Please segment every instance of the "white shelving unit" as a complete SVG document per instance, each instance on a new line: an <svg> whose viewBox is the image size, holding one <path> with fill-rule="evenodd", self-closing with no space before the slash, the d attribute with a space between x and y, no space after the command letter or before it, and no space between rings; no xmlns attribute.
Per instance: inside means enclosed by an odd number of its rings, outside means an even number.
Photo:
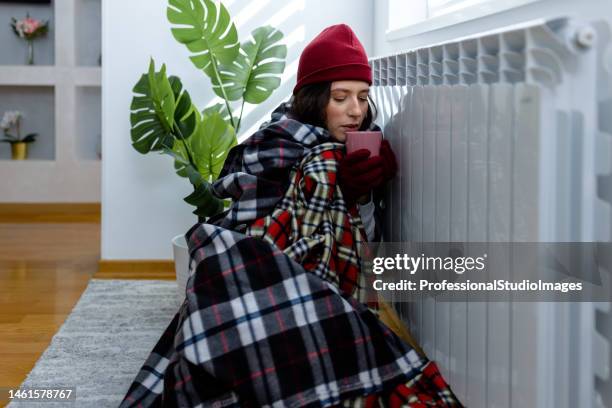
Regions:
<svg viewBox="0 0 612 408"><path fill-rule="evenodd" d="M6 151L11 150L8 144L0 143L0 198L0 202L100 202L101 163L99 159L101 126L101 68L98 64L101 47L101 0L53 0L50 4L42 6L38 5L10 3L6 5L0 3L0 24L9 24L11 17L22 18L28 11L33 17L51 20L49 36L52 55L35 41L35 64L39 53L43 64L53 61L54 65L17 65L20 61L0 60L0 115L11 106L4 106L14 101L26 115L23 126L25 132L35 131L41 134L30 148L32 152L39 151L24 161L12 161ZM15 41L20 41L7 29L7 33L0 33L0 42L16 48ZM35 114L40 111L45 103L51 113L47 117ZM2 103L3 95L8 102Z"/></svg>

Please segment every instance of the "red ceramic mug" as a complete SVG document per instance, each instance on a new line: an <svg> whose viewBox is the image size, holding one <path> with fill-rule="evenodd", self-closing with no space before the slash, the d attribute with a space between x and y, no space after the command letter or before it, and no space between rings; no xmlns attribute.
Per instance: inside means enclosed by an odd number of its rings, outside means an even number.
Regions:
<svg viewBox="0 0 612 408"><path fill-rule="evenodd" d="M370 151L370 157L378 156L380 153L380 147L382 140L382 131L350 131L346 133L346 142L345 142L347 153L348 154L360 149L366 149Z"/></svg>

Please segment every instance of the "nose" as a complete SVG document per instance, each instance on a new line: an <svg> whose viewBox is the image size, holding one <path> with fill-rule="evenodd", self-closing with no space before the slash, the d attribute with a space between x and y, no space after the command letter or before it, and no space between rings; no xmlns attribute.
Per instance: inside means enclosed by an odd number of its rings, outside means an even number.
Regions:
<svg viewBox="0 0 612 408"><path fill-rule="evenodd" d="M348 115L352 117L353 118L359 118L362 114L358 98L354 97L350 97L350 102L348 106L348 112L347 110Z"/></svg>

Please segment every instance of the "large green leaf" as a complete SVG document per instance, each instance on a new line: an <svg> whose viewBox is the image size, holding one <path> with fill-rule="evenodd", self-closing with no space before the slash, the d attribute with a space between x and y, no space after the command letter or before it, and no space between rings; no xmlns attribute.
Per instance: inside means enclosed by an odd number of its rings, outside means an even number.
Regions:
<svg viewBox="0 0 612 408"><path fill-rule="evenodd" d="M190 52L194 54L190 58L196 67L203 70L209 77L215 77L212 57L222 64L229 64L235 59L239 51L239 44L237 31L225 6L220 2L219 9L213 0L169 0L167 11L167 18L175 27L171 29L173 35L176 40L186 45Z"/></svg>
<svg viewBox="0 0 612 408"><path fill-rule="evenodd" d="M194 154L194 160L196 164L198 172L207 180L213 181L217 179L230 149L237 144L236 136L233 128L222 118L220 114L215 112L209 115L204 115L198 128L190 140L190 145Z"/></svg>
<svg viewBox="0 0 612 408"><path fill-rule="evenodd" d="M151 94L151 98L155 112L164 126L165 129L171 130L174 120L174 112L176 107L174 93L171 85L166 75L166 66L163 64L159 73L155 73L155 68L153 60L150 61L148 76L149 87Z"/></svg>
<svg viewBox="0 0 612 408"><path fill-rule="evenodd" d="M130 120L131 124L131 138L133 147L140 153L145 154L151 151L158 151L165 147L173 147L172 125L165 112L170 111L171 98L166 95L162 102L162 94L172 90L168 80L165 75L165 65L159 73L155 73L154 61L151 60L148 74L143 74L133 89L135 95L132 100ZM166 107L165 111L162 106Z"/></svg>
<svg viewBox="0 0 612 408"><path fill-rule="evenodd" d="M277 44L283 39L283 33L270 26L256 28L252 33L252 38L241 45L240 52L235 61L223 64L220 69L221 84L215 77L211 77L214 93L223 98L222 84L228 100L235 101L243 98L247 103L258 104L267 99L280 84L280 76L283 72L285 67L285 58L287 54L287 47L283 44Z"/></svg>
<svg viewBox="0 0 612 408"><path fill-rule="evenodd" d="M189 164L185 166L185 170L190 181L194 187L194 192L184 198L184 201L196 207L193 213L201 217L208 217L216 214L223 210L224 206L223 200L216 197L212 192L210 184L192 165Z"/></svg>
<svg viewBox="0 0 612 408"><path fill-rule="evenodd" d="M213 195L209 183L203 183L196 187L193 193L183 199L183 200L197 208L192 213L201 217L209 217L217 214L224 209L224 201Z"/></svg>
<svg viewBox="0 0 612 408"><path fill-rule="evenodd" d="M194 187L194 192L184 198L184 201L197 208L192 213L201 217L209 217L215 215L224 209L224 200L219 199L212 193L210 184L181 154L177 154L174 150L164 149L164 152L175 158L175 163L180 163L182 166L181 170Z"/></svg>
<svg viewBox="0 0 612 408"><path fill-rule="evenodd" d="M178 140L174 145L172 149L173 155L175 159L174 167L178 175L182 177L188 177L185 167L190 164L188 149L194 156L195 154L191 145L191 141L197 138L196 135L200 126L201 118L199 113L194 107L191 117L193 117L193 129L190 133L190 136L184 140ZM195 161L195 156L191 158ZM191 126L191 121L189 123Z"/></svg>
<svg viewBox="0 0 612 408"><path fill-rule="evenodd" d="M220 103L218 103L214 105L204 109L201 114L205 116L209 116L215 113L219 113L223 119L224 120L228 122L230 121L230 115L227 108L227 105ZM239 119L236 117L233 118L237 121Z"/></svg>
<svg viewBox="0 0 612 408"><path fill-rule="evenodd" d="M174 147L170 150L174 153L172 155L175 159L174 166L177 174L181 177L187 177L185 166L189 164L189 158L186 145L188 145L190 141L179 141L172 146Z"/></svg>
<svg viewBox="0 0 612 408"><path fill-rule="evenodd" d="M198 122L198 112L191 100L189 93L185 90L183 90L182 84L179 78L172 75L169 79L176 101L176 105L174 115L175 132L178 138L189 138L194 132Z"/></svg>
<svg viewBox="0 0 612 408"><path fill-rule="evenodd" d="M145 154L151 151L158 151L164 148L172 148L176 137L181 136L188 137L194 132L196 125L196 116L197 111L193 106L188 93L183 90L180 80L175 77L167 78L165 64L159 72L155 72L155 63L151 60L148 74L143 74L133 89L134 95L132 100L130 120L131 124L131 138L133 147L140 153Z"/></svg>
<svg viewBox="0 0 612 408"><path fill-rule="evenodd" d="M198 173L206 180L211 182L217 179L223 166L225 160L230 149L238 143L233 129L223 118L220 113L216 112L216 107L212 107L204 111L202 118L197 114L198 126L194 133L186 142L190 150L193 154L193 159ZM188 177L186 166L189 164L187 153L187 148L183 142L176 142L172 150L176 159L174 165L178 175L182 177Z"/></svg>

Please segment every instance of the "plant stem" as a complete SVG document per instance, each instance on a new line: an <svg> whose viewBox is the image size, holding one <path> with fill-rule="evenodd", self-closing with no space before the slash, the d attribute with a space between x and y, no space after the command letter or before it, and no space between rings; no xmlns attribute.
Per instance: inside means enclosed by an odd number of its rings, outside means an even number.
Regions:
<svg viewBox="0 0 612 408"><path fill-rule="evenodd" d="M211 61L215 75L216 78L221 88L221 91L230 117L230 121L233 127L236 128L236 126L233 120L233 116L224 87L219 74L218 72L216 59L215 58L211 51L210 53Z"/></svg>
<svg viewBox="0 0 612 408"><path fill-rule="evenodd" d="M27 40L28 50L27 61L27 65L33 65L34 63L34 59L33 40Z"/></svg>
<svg viewBox="0 0 612 408"><path fill-rule="evenodd" d="M189 145L187 144L185 139L182 133L176 124L175 123L174 130L183 144L187 153L190 164L193 168L197 170L197 167L194 161ZM198 221L199 223L203 223L210 217L205 217L201 216L198 215ZM197 190L196 184L192 184L194 191L198 191ZM200 207L196 206L196 210ZM206 179L205 182L207 182Z"/></svg>
<svg viewBox="0 0 612 408"><path fill-rule="evenodd" d="M189 146L186 142L186 140L183 135L178 125L174 124L174 129L173 129L179 137L179 138L182 142L188 157L188 159L191 165L195 168L197 168L194 160Z"/></svg>
<svg viewBox="0 0 612 408"><path fill-rule="evenodd" d="M237 127L235 129L235 134L237 135L239 132L240 125L241 123L241 119L243 114L243 110L244 104L245 102L243 98L240 111L240 115L238 121Z"/></svg>

